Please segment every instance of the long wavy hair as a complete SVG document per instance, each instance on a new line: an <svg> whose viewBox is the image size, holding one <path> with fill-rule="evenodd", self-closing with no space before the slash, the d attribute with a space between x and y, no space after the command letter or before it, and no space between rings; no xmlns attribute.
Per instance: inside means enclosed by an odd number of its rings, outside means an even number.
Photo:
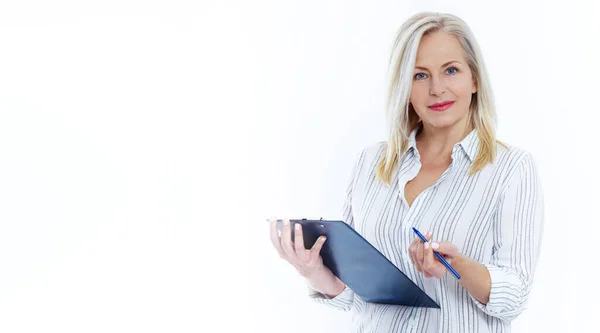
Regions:
<svg viewBox="0 0 600 333"><path fill-rule="evenodd" d="M407 19L398 30L389 61L389 68L388 75L390 83L387 98L387 113L389 129L389 139L384 153L377 166L377 177L385 183L390 184L393 170L400 158L408 148L409 135L414 130L421 126L419 117L409 101L412 85L418 48L422 37L430 33L441 31L455 36L461 45L477 87L477 92L473 94L469 110L469 115L472 125L480 140L479 150L469 172L471 176L493 161L496 154L496 143L501 143L496 140L495 131L496 115L492 91L482 54L474 35L466 23L458 17L452 14L431 12L420 12Z"/></svg>

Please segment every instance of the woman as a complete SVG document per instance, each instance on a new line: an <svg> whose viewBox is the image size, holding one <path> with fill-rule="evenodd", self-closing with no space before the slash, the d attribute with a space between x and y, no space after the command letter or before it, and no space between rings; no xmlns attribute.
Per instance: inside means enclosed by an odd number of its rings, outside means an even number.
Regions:
<svg viewBox="0 0 600 333"><path fill-rule="evenodd" d="M389 141L371 145L362 151L352 170L343 219L370 242L441 306L441 309L422 308L368 303L356 295L323 265L319 252L325 240L321 238L312 249L304 249L303 243L291 240L288 221L279 236L274 223L271 224L271 240L281 256L295 266L309 284L311 297L321 303L351 312L356 332L509 332L511 321L523 311L530 291L539 251L543 225L543 201L539 177L532 156L524 150L497 142L494 132L495 111L488 77L479 47L469 27L459 18L450 14L420 13L411 17L400 28L391 57L391 83L389 93ZM458 280L433 256L433 249L443 255L461 276ZM413 234L412 227L427 233L425 244Z"/></svg>

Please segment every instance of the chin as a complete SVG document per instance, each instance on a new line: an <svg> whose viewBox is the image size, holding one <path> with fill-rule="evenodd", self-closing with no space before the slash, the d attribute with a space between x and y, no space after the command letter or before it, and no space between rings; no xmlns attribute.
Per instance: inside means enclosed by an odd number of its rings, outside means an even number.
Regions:
<svg viewBox="0 0 600 333"><path fill-rule="evenodd" d="M460 123L464 122L469 117L468 112L456 112L458 110L453 107L445 111L441 112L431 111L433 110L427 110L426 114L421 118L424 123L432 127L437 128L444 128L451 127Z"/></svg>
<svg viewBox="0 0 600 333"><path fill-rule="evenodd" d="M431 119L423 120L423 123L427 125L428 126L435 128L446 128L451 127L455 125L460 122L460 119L453 118L439 117L434 118L436 119Z"/></svg>

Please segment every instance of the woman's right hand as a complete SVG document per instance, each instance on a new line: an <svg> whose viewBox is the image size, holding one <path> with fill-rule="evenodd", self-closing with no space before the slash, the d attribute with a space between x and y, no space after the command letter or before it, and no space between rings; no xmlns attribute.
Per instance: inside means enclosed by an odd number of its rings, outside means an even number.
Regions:
<svg viewBox="0 0 600 333"><path fill-rule="evenodd" d="M294 239L292 241L291 232L291 225L289 219L285 218L283 221L281 236L279 236L276 219L271 219L270 224L270 238L280 257L288 262L296 268L300 275L306 278L312 278L322 273L326 267L324 266L320 252L326 238L325 236L320 236L311 249L305 249L301 223L295 223Z"/></svg>
<svg viewBox="0 0 600 333"><path fill-rule="evenodd" d="M305 248L301 224L296 222L295 236L293 242L291 235L291 228L289 219L284 219L280 238L277 228L277 219L271 219L270 232L270 238L280 257L293 265L300 274L307 279L309 287L318 292L332 298L342 293L345 289L345 284L337 277L333 274L331 270L324 265L320 252L322 247L326 240L326 236L320 236L310 250Z"/></svg>

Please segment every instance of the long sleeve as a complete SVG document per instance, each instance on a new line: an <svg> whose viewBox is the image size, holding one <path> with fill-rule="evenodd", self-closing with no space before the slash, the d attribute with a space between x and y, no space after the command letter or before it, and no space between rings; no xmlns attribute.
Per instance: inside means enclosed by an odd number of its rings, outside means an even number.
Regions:
<svg viewBox="0 0 600 333"><path fill-rule="evenodd" d="M509 322L516 318L525 308L532 285L534 273L537 263L543 230L544 218L544 207L542 189L536 165L531 155L527 153L520 162L511 178L499 204L493 223L493 246L491 260L484 264L488 269L491 279L491 289L488 303L484 305L471 296L472 300L487 314Z"/></svg>
<svg viewBox="0 0 600 333"><path fill-rule="evenodd" d="M356 160L351 170L348 178L349 178L345 191L345 198L342 210L342 220L349 224L352 227L354 227L354 218L352 204L353 194L356 182L356 178L359 174L362 163L364 159L365 151L364 149ZM315 301L322 304L336 308L343 311L349 311L352 307L354 299L354 293L347 285L343 292L334 298L331 298L325 295L315 291L309 287L309 296Z"/></svg>

